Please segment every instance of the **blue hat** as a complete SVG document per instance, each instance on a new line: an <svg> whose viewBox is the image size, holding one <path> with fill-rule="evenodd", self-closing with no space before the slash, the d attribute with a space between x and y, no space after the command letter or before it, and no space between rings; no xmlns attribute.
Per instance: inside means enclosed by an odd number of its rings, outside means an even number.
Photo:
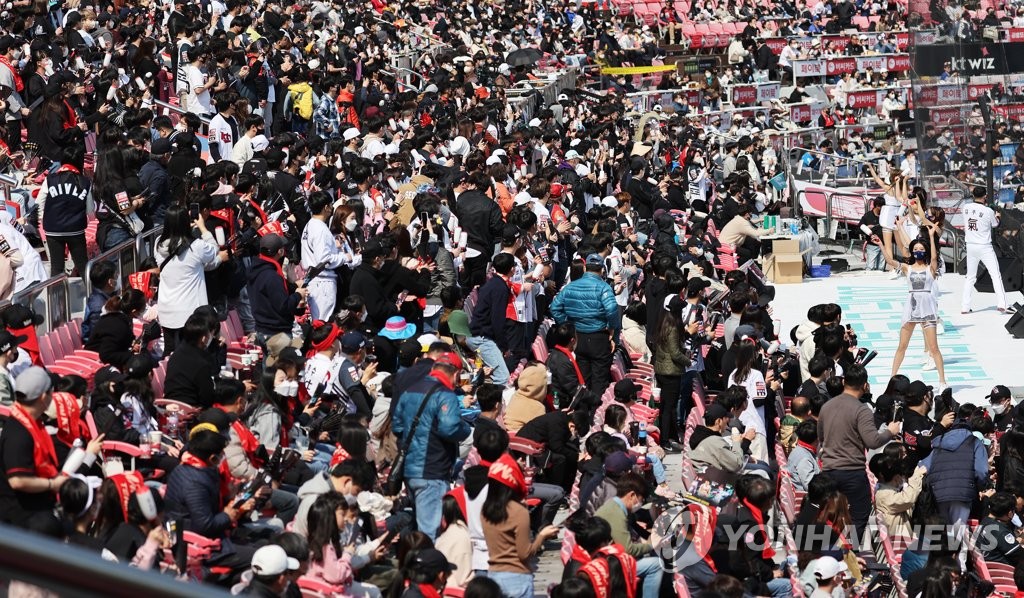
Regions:
<svg viewBox="0 0 1024 598"><path fill-rule="evenodd" d="M367 345L367 339L363 334L357 331L349 331L344 334L341 339L341 344L342 352L352 355Z"/></svg>
<svg viewBox="0 0 1024 598"><path fill-rule="evenodd" d="M604 257L596 253L594 253L587 256L586 261L586 265L598 265L605 266L605 262Z"/></svg>
<svg viewBox="0 0 1024 598"><path fill-rule="evenodd" d="M393 316L387 320L384 328L380 330L378 335L393 340L404 340L413 337L416 331L416 325L411 323L407 323L404 317L400 316Z"/></svg>

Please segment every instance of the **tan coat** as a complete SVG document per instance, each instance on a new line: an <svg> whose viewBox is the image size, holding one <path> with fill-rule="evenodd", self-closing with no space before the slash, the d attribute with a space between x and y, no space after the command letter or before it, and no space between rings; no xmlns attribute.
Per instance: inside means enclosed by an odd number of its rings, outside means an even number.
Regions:
<svg viewBox="0 0 1024 598"><path fill-rule="evenodd" d="M542 365L533 365L524 369L517 381L517 390L507 406L504 419L508 433L515 433L531 420L544 414L547 410L544 403L547 392L547 369Z"/></svg>

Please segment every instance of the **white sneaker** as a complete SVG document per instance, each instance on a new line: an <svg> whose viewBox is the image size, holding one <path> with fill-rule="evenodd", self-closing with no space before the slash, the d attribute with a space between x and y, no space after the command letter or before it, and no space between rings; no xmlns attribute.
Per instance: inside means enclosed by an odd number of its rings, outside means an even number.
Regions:
<svg viewBox="0 0 1024 598"><path fill-rule="evenodd" d="M932 371L936 369L936 365L933 356L928 353L924 362L921 368L923 372L924 371Z"/></svg>

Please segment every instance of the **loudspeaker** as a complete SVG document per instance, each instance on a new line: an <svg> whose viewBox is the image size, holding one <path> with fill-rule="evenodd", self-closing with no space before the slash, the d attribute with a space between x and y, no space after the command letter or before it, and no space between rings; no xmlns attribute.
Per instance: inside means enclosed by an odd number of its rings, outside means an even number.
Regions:
<svg viewBox="0 0 1024 598"><path fill-rule="evenodd" d="M1017 258L1013 257L998 258L999 266L1005 292L1010 292L1021 291L1024 287L1024 262ZM975 289L980 292L989 293L994 292L991 278L987 270L983 264L979 264L978 277L975 285Z"/></svg>
<svg viewBox="0 0 1024 598"><path fill-rule="evenodd" d="M1019 311L1012 315L1005 325L1006 330L1015 338L1024 338L1024 315Z"/></svg>

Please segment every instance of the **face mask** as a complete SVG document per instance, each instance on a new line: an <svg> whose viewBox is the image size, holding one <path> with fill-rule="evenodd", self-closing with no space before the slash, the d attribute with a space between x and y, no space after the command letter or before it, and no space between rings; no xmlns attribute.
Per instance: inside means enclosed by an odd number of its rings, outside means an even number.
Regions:
<svg viewBox="0 0 1024 598"><path fill-rule="evenodd" d="M914 259L922 261L925 260L926 256L926 252L922 251L914 251L913 254Z"/></svg>
<svg viewBox="0 0 1024 598"><path fill-rule="evenodd" d="M354 219L350 219L345 222L345 229L350 232L355 231L358 226L358 222Z"/></svg>
<svg viewBox="0 0 1024 598"><path fill-rule="evenodd" d="M286 397L295 397L298 393L298 381L287 380L273 387L276 394Z"/></svg>
<svg viewBox="0 0 1024 598"><path fill-rule="evenodd" d="M1003 414L1006 410L1006 404L999 404L997 405L992 405L991 408L993 414L998 416Z"/></svg>
<svg viewBox="0 0 1024 598"><path fill-rule="evenodd" d="M349 506L357 506L357 495L351 494L344 494L344 498Z"/></svg>

